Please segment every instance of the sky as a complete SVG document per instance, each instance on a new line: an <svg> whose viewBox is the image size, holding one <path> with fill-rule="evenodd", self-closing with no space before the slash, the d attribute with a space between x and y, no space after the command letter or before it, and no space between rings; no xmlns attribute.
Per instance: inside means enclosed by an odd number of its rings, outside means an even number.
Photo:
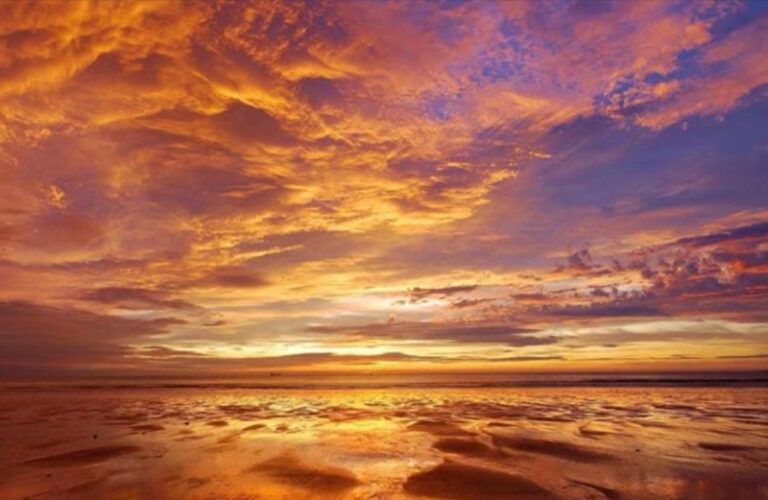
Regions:
<svg viewBox="0 0 768 500"><path fill-rule="evenodd" d="M239 375L271 371L568 371L745 370L768 367L768 3L735 1L339 2L72 1L0 3L0 376L119 375Z"/></svg>

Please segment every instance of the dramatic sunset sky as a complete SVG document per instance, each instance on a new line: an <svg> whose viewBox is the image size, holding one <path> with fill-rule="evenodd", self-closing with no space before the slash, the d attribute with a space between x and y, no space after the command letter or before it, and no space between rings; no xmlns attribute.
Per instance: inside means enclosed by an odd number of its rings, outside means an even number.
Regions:
<svg viewBox="0 0 768 500"><path fill-rule="evenodd" d="M728 1L372 2L31 2L0 3L0 376L107 374L245 374L261 370L524 371L760 369L768 365L768 3Z"/></svg>

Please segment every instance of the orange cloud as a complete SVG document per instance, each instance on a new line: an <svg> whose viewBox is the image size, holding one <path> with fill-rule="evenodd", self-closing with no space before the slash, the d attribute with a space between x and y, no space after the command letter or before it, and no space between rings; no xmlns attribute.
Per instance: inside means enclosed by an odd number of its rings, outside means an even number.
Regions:
<svg viewBox="0 0 768 500"><path fill-rule="evenodd" d="M736 322L760 321L765 292L762 236L724 240L702 246L676 239L715 219L763 207L742 172L727 179L636 150L643 141L662 141L680 125L716 115L759 109L767 77L765 16L742 20L744 6L690 2L574 3L562 6L538 2L197 2L93 2L85 1L7 2L0 20L0 273L16 351L43 356L44 341L27 343L21 333L34 313L59 320L67 327L46 340L93 351L82 362L136 369L135 348L151 359L164 358L161 348L227 358L242 357L311 362L345 331L351 344L338 343L324 360L404 362L413 357L426 364L456 358L459 344L486 350L493 339L522 351L504 354L506 358L567 358L563 347L555 325L706 315ZM763 153L746 147L733 163L754 176ZM724 184L734 185L716 201L724 209L703 208L706 189ZM84 327L121 330L113 343L90 337ZM374 341L379 352L349 353L363 337ZM687 142L692 160L708 156ZM718 153L728 160L738 155L720 144ZM495 352L473 352L473 359L494 358ZM529 338L509 325L541 332ZM50 360L59 368L75 355ZM677 148L662 142L659 157ZM676 207L672 198L686 198L688 205ZM609 206L599 196L616 192ZM409 341L430 344L420 352ZM390 343L401 354L385 356ZM676 175L658 171L674 164ZM170 310L180 321L164 321Z"/></svg>

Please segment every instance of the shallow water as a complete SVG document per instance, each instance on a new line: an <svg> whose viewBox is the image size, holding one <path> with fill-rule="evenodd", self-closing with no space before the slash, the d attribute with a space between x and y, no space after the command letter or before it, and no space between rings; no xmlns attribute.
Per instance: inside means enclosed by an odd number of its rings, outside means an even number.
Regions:
<svg viewBox="0 0 768 500"><path fill-rule="evenodd" d="M0 498L219 499L274 498L556 498L597 499L610 498L768 498L768 387L474 387L468 388L410 387L324 389L250 389L200 385L186 388L45 388L0 391Z"/></svg>

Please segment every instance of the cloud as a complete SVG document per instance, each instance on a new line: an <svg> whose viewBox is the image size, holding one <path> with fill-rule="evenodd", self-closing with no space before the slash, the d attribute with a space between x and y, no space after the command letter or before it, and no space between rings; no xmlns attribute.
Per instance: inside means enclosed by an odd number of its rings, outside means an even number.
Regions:
<svg viewBox="0 0 768 500"><path fill-rule="evenodd" d="M428 288L414 287L410 292L410 300L413 302L417 302L430 297L447 298L453 295L463 293L470 292L476 289L477 285L455 285L457 286L452 286L433 288Z"/></svg>
<svg viewBox="0 0 768 500"><path fill-rule="evenodd" d="M718 359L757 359L768 358L768 353L761 353L759 354L738 355L718 356Z"/></svg>
<svg viewBox="0 0 768 500"><path fill-rule="evenodd" d="M585 334L578 337L577 342L584 344L610 345L615 348L629 344L646 343L672 344L685 345L698 342L705 343L710 341L735 343L744 346L749 346L768 342L765 328L753 327L746 331L736 325L722 324L711 324L692 321L688 323L682 321L680 326L673 328L658 322L656 331L647 331L635 328L613 328L606 332Z"/></svg>
<svg viewBox="0 0 768 500"><path fill-rule="evenodd" d="M451 307L460 309L465 308L474 307L478 305L486 303L491 302L496 299L488 298L482 298L478 299L462 299L451 303Z"/></svg>
<svg viewBox="0 0 768 500"><path fill-rule="evenodd" d="M505 363L516 362L539 361L544 361L561 360L566 359L562 356L508 356L506 357L492 358L488 358L481 360L487 362L492 362L496 363L498 362Z"/></svg>
<svg viewBox="0 0 768 500"><path fill-rule="evenodd" d="M584 249L577 251L568 256L568 266L573 269L580 270L585 270L589 269L593 267L592 258L590 254L588 249Z"/></svg>
<svg viewBox="0 0 768 500"><path fill-rule="evenodd" d="M561 316L573 318L590 317L611 317L615 318L640 316L641 317L651 317L665 315L660 308L654 305L650 304L627 302L613 302L611 303L593 303L586 305L567 306L546 308L542 311L545 314L551 314L555 316Z"/></svg>
<svg viewBox="0 0 768 500"><path fill-rule="evenodd" d="M93 244L103 235L103 231L96 219L86 215L56 211L42 214L33 221L33 231L26 234L25 241L28 245L44 249L51 249L63 251L74 248L81 248Z"/></svg>
<svg viewBox="0 0 768 500"><path fill-rule="evenodd" d="M153 345L149 346L144 346L134 349L129 355L142 358L157 358L161 359L174 358L195 358L204 357L206 354L188 350L176 349L158 345Z"/></svg>
<svg viewBox="0 0 768 500"><path fill-rule="evenodd" d="M348 368L370 367L384 363L405 363L406 370L409 364L432 363L447 365L454 363L519 363L563 360L561 356L512 356L487 358L483 357L463 356L451 357L443 356L413 355L396 351L377 354L358 355L354 354L341 354L330 352L314 352L277 356L268 356L229 358L207 356L155 346L135 353L144 364L143 369L149 372L170 374L203 372L207 370L214 370L218 373L257 373L266 370L283 369L290 370L294 369L311 370L319 367Z"/></svg>
<svg viewBox="0 0 768 500"><path fill-rule="evenodd" d="M240 266L228 266L214 269L208 274L199 280L192 282L193 286L201 286L243 288L260 287L268 283L261 273L249 268Z"/></svg>
<svg viewBox="0 0 768 500"><path fill-rule="evenodd" d="M4 375L41 374L57 373L78 368L111 367L120 365L125 361L123 357L129 353L128 343L164 336L170 326L183 324L182 320L170 317L139 319L104 315L76 309L46 306L27 302L0 302L0 357Z"/></svg>
<svg viewBox="0 0 768 500"><path fill-rule="evenodd" d="M760 60L758 54L768 46L768 39L765 35L768 23L764 17L759 17L740 29L727 34L721 41L703 46L694 60L695 71L703 77L678 80L671 78L667 81L657 84L653 92L664 105L657 106L641 116L638 121L645 126L654 127L667 126L691 115L712 115L726 112L740 104L742 100L752 92L760 89L768 80L768 67ZM687 71L683 70L678 73L685 75Z"/></svg>
<svg viewBox="0 0 768 500"><path fill-rule="evenodd" d="M290 364L354 361L333 356L333 339L414 342L428 350L495 346L560 348L560 327L699 317L745 322L766 321L767 274L765 190L766 41L767 12L755 3L666 2L577 2L564 6L542 2L198 2L17 2L9 3L0 22L0 268L4 308L13 306L15 350L42 356L41 342L23 343L27 315L50 319L51 334L69 354L49 359L58 369L79 350L89 363L130 367L192 364L202 344L265 350L263 363ZM282 349L305 342L323 355L280 359ZM116 339L86 334L77 324L119 333ZM165 311L187 323L161 323ZM73 334L58 336L54 318ZM146 346L144 360L132 349Z"/></svg>
<svg viewBox="0 0 768 500"><path fill-rule="evenodd" d="M727 242L736 241L744 239L755 238L768 239L768 222L763 222L750 225L737 227L720 232L697 236L682 238L675 241L672 245L680 245L694 247L702 247Z"/></svg>
<svg viewBox="0 0 768 500"><path fill-rule="evenodd" d="M81 297L83 300L116 305L129 309L154 308L181 309L194 309L195 305L184 300L168 298L167 294L163 292L155 290L140 288L110 287L102 287L83 291Z"/></svg>
<svg viewBox="0 0 768 500"><path fill-rule="evenodd" d="M549 336L544 337L536 336L534 330L512 326L498 325L457 325L436 323L400 322L390 322L388 323L375 323L356 326L310 326L305 329L309 333L372 339L388 339L434 341L445 341L470 344L479 343L503 344L517 347L555 344L559 339Z"/></svg>
<svg viewBox="0 0 768 500"><path fill-rule="evenodd" d="M676 238L669 242L625 250L620 254L595 257L584 249L568 255L566 264L559 266L547 280L526 285L523 289L513 285L497 289L495 299L463 303L461 309L470 309L474 321L500 322L514 318L522 327L549 325L568 322L613 321L624 318L691 317L718 317L747 322L764 321L765 293L767 281L765 266L767 261L765 223L758 223ZM500 291L510 289L507 300Z"/></svg>

